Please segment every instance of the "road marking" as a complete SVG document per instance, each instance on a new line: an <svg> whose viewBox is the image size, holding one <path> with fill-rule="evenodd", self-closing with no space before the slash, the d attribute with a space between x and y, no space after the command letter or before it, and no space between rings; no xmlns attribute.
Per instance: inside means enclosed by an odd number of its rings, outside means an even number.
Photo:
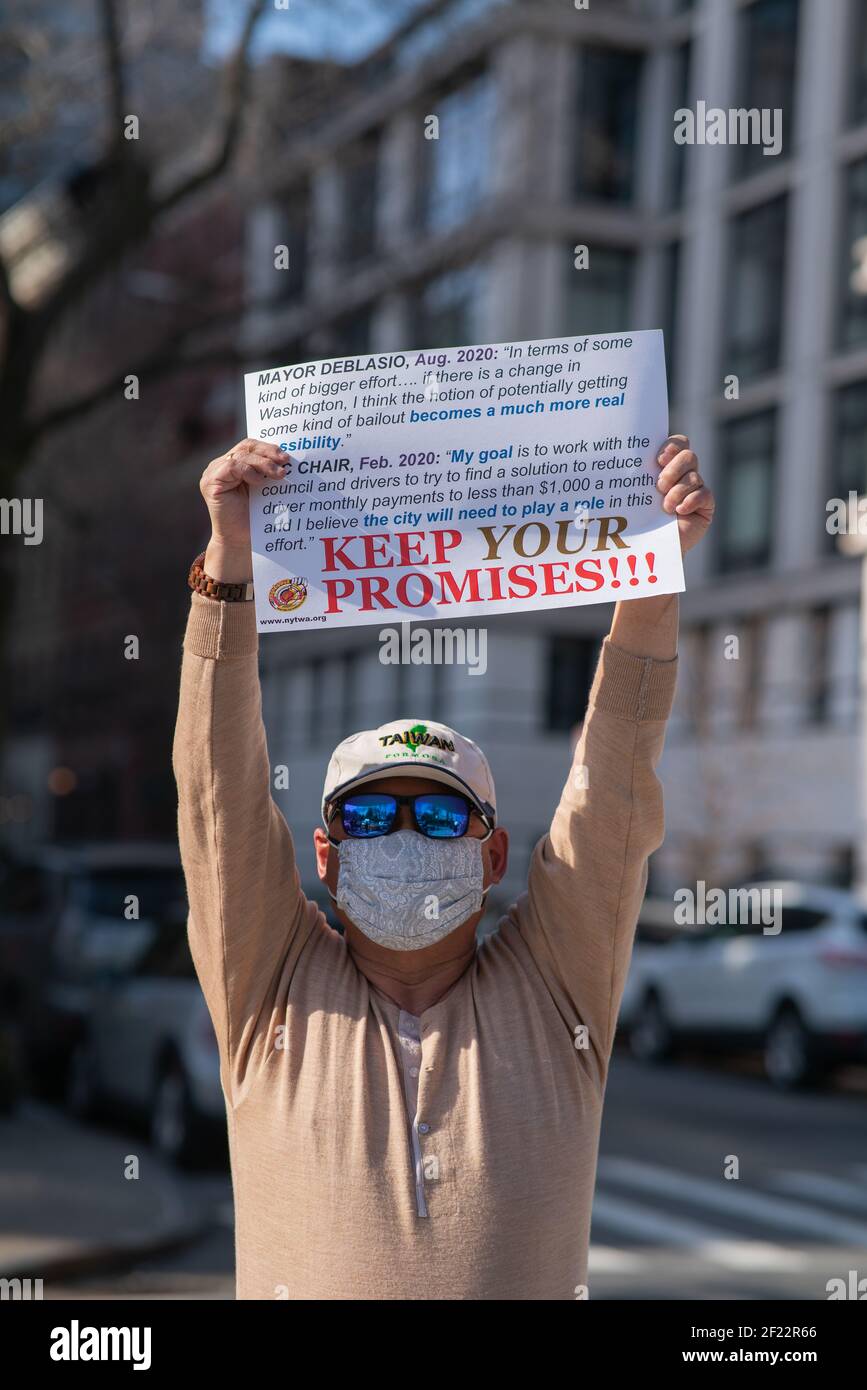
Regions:
<svg viewBox="0 0 867 1390"><path fill-rule="evenodd" d="M591 1244L588 1261L588 1269L590 1273L638 1273L645 1267L647 1257L637 1249L629 1251L614 1247Z"/></svg>
<svg viewBox="0 0 867 1390"><path fill-rule="evenodd" d="M597 1191L593 1204L591 1231L597 1220L608 1229L634 1237L657 1242L664 1246L676 1246L689 1249L720 1239L724 1233L714 1228L689 1220L664 1214L626 1198L616 1197Z"/></svg>
<svg viewBox="0 0 867 1390"><path fill-rule="evenodd" d="M867 1225L839 1218L817 1207L787 1201L759 1191L742 1188L738 1182L720 1178L717 1182L625 1158L600 1160L598 1176L628 1184L642 1191L673 1197L679 1201L690 1200L722 1213L756 1220L761 1224L796 1234L817 1236L849 1246L856 1247L867 1245Z"/></svg>
<svg viewBox="0 0 867 1390"><path fill-rule="evenodd" d="M846 1210L850 1210L867 1212L867 1192L863 1186L830 1175L804 1172L782 1172L768 1179L771 1186L794 1195L820 1199L833 1206L839 1206Z"/></svg>
<svg viewBox="0 0 867 1390"><path fill-rule="evenodd" d="M812 1258L804 1251L790 1249L760 1241L727 1238L726 1233L716 1228L680 1218L671 1217L627 1199L597 1193L593 1208L593 1223L626 1236L656 1241L664 1250L635 1252L636 1257L648 1262L666 1254L666 1248L676 1247L687 1250L706 1263L733 1270L787 1270L792 1272L809 1266ZM591 1256L595 1247L591 1243Z"/></svg>

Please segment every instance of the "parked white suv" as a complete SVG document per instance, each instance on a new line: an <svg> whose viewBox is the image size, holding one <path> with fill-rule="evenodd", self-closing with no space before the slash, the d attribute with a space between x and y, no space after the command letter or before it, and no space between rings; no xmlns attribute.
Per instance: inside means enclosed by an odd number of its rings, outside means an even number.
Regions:
<svg viewBox="0 0 867 1390"><path fill-rule="evenodd" d="M634 1055L643 1061L660 1061L670 1056L679 1043L691 1043L726 1051L762 1049L766 1073L777 1086L791 1088L811 1084L842 1063L867 1060L867 908L855 895L841 890L783 881L746 884L739 895L760 890L765 901L779 903L778 930L768 935L761 920L714 926L677 926L674 902L646 901L620 1017Z"/></svg>

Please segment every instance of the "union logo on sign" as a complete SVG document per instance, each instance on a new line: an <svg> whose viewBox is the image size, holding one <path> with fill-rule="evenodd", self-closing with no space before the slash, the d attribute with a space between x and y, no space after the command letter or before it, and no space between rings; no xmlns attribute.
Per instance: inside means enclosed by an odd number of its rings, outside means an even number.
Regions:
<svg viewBox="0 0 867 1390"><path fill-rule="evenodd" d="M306 579L296 577L281 579L272 586L269 593L269 603L280 612L287 612L297 609L302 606L306 599L308 590Z"/></svg>

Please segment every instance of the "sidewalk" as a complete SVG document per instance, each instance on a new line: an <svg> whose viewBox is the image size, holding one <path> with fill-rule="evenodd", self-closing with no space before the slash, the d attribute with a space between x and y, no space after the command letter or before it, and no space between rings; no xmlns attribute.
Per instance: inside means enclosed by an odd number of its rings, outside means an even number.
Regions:
<svg viewBox="0 0 867 1390"><path fill-rule="evenodd" d="M209 1224L205 1208L150 1149L144 1139L80 1125L45 1106L24 1102L13 1116L0 1116L0 1277L51 1278L116 1267L192 1240ZM139 1178L126 1178L131 1156L138 1159Z"/></svg>

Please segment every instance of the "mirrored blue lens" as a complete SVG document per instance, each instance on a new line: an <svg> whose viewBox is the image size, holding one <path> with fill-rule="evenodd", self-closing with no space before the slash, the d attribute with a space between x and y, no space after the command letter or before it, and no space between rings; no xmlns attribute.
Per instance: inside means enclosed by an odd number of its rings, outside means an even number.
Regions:
<svg viewBox="0 0 867 1390"><path fill-rule="evenodd" d="M417 826L421 833L432 838L454 838L462 836L466 833L470 814L470 805L465 799L457 795L435 793L420 796L415 799L415 814Z"/></svg>
<svg viewBox="0 0 867 1390"><path fill-rule="evenodd" d="M396 818L397 804L395 797L382 793L363 793L345 799L342 804L342 815L344 831L351 837L366 837L383 835L390 831Z"/></svg>

